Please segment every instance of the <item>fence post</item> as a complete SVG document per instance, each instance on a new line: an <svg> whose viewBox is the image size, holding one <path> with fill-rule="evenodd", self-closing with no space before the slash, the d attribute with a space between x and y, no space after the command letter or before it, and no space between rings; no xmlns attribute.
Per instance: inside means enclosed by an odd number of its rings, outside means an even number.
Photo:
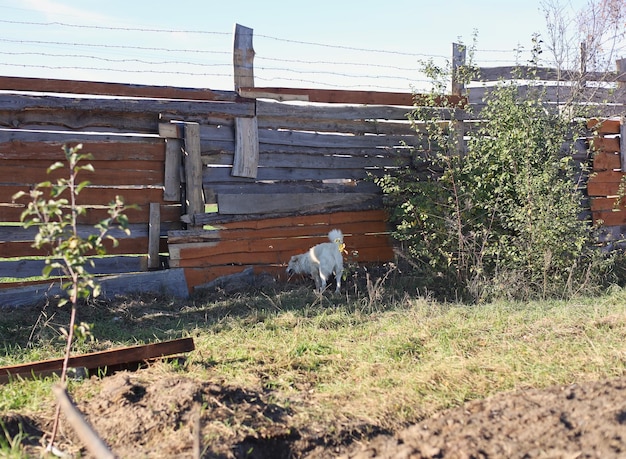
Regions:
<svg viewBox="0 0 626 459"><path fill-rule="evenodd" d="M160 203L150 203L149 210L149 233L148 256L148 270L160 269L159 251L160 245Z"/></svg>
<svg viewBox="0 0 626 459"><path fill-rule="evenodd" d="M452 58L452 72L451 91L452 95L462 96L465 88L464 81L459 75L460 69L466 62L466 46L458 43L453 43ZM454 116L451 127L452 135L455 141L456 151L455 153L460 156L464 155L465 151L465 144L464 139L465 127L461 109L455 107L453 112Z"/></svg>
<svg viewBox="0 0 626 459"><path fill-rule="evenodd" d="M235 148L233 165L230 175L251 178L256 178L259 159L258 124L256 117L249 118L235 118ZM253 61L255 52L252 45L253 29L236 24L235 29L233 57L234 65L234 82L235 90L239 93L241 88L254 88Z"/></svg>

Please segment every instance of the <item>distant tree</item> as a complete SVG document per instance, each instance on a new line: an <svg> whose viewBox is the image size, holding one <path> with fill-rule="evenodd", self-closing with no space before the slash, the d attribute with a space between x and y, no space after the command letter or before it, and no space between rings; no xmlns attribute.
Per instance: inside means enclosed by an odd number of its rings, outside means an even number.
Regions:
<svg viewBox="0 0 626 459"><path fill-rule="evenodd" d="M626 2L622 0L589 0L585 6L578 10L574 9L569 1L561 0L542 0L540 6L545 18L548 32L544 46L551 55L552 62L558 69L576 70L584 67L587 71L607 71L614 70L615 61L626 56Z"/></svg>

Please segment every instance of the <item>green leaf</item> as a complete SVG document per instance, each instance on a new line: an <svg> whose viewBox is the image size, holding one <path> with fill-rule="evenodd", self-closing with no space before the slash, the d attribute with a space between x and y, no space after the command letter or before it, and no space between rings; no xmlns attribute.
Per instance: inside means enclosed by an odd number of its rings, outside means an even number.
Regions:
<svg viewBox="0 0 626 459"><path fill-rule="evenodd" d="M53 171L64 167L64 163L60 162L55 162L47 169L47 173L51 173Z"/></svg>

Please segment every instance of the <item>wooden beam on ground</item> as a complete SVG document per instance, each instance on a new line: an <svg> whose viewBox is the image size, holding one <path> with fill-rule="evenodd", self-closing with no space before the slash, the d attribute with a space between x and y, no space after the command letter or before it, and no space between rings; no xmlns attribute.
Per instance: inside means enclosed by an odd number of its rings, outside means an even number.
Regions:
<svg viewBox="0 0 626 459"><path fill-rule="evenodd" d="M431 96L418 94L396 92L333 90L297 88L267 87L241 87L238 92L242 97L251 98L264 98L282 101L297 101L327 103L361 104L370 105L390 105L411 106L425 102ZM457 95L436 97L434 101L437 106L455 107L464 108L468 102L466 97Z"/></svg>
<svg viewBox="0 0 626 459"><path fill-rule="evenodd" d="M164 342L133 346L75 356L69 358L68 368L85 368L91 373L98 371L112 371L118 368L142 364L151 360L192 351L196 348L192 338L183 338ZM44 377L61 373L64 358L59 358L16 365L0 367L0 384L4 384L15 378L21 378Z"/></svg>

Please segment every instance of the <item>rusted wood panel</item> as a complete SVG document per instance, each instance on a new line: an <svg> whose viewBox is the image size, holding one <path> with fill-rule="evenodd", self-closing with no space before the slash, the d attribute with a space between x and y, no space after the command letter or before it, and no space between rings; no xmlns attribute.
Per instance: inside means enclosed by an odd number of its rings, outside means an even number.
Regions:
<svg viewBox="0 0 626 459"><path fill-rule="evenodd" d="M90 353L81 355L69 356L68 368L87 368L92 375L99 370L106 371L120 365L129 364L141 364L153 359L194 351L195 346L192 338L183 338L174 340L144 345L140 345ZM59 374L63 367L63 358L54 359L15 365L0 367L0 383L4 384L17 377L28 379L34 377L42 377Z"/></svg>
<svg viewBox="0 0 626 459"><path fill-rule="evenodd" d="M132 84L100 82L43 78L8 77L2 76L0 80L0 89L5 90L80 94L155 98L174 99L233 101L240 99L235 91L219 91L206 89Z"/></svg>

